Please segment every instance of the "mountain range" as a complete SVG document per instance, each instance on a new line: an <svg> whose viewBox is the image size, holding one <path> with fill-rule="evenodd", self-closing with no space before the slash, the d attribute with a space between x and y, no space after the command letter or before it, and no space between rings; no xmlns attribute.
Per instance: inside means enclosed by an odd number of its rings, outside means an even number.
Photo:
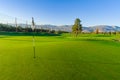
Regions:
<svg viewBox="0 0 120 80"><path fill-rule="evenodd" d="M95 26L85 27L83 27L83 31L86 32L92 32L96 30L97 29L99 29L99 32L113 32L120 31L120 27L119 26L115 26L103 25L99 25Z"/></svg>
<svg viewBox="0 0 120 80"><path fill-rule="evenodd" d="M99 29L99 32L111 32L120 31L120 27L118 26L102 25L98 25L94 26L90 26L81 28L83 29L83 32L93 32L97 29ZM72 25L63 25L59 26L55 25L36 25L36 28L43 29L55 30L58 31L58 30L71 32L72 30ZM18 24L19 26L26 27L26 24ZM15 24L11 24L9 25L13 25ZM30 25L27 26L30 27Z"/></svg>
<svg viewBox="0 0 120 80"><path fill-rule="evenodd" d="M83 28L83 32L93 32L97 29L99 29L99 32L113 32L120 31L120 27L119 26L115 26L103 25L97 25L95 26L83 27L82 30ZM40 26L47 29L48 28L56 30L59 30L71 32L72 30L72 25L64 25L60 26L50 25L38 25Z"/></svg>

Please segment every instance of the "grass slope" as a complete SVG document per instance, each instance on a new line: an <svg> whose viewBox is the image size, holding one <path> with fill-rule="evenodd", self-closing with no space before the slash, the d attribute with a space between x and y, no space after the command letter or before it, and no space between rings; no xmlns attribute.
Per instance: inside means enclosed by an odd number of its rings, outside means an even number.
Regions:
<svg viewBox="0 0 120 80"><path fill-rule="evenodd" d="M120 53L119 55L120 49L120 44L119 42L107 41L105 41L112 38L107 37L107 39L103 41L92 40L88 40L88 37L85 38L87 40L80 40L84 38L83 37L76 38L66 37L59 37L61 36L55 37L36 37L36 53L37 57L35 60L33 57L32 38L31 36L1 36L0 39L0 80L119 80L120 72Z"/></svg>

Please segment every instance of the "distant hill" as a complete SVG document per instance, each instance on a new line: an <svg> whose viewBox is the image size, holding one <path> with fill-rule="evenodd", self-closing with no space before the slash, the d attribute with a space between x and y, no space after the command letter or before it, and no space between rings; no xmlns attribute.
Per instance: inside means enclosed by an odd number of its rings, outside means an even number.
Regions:
<svg viewBox="0 0 120 80"><path fill-rule="evenodd" d="M98 28L100 32L109 32L112 31L110 32L120 31L120 27L119 26L115 26L103 25L97 25L95 26L83 27L83 32L92 32L96 30ZM71 32L72 30L72 25L60 25L62 26L52 25L47 24L45 25L36 25L36 28L41 28L39 29L43 28L41 29L47 29L54 30L58 31L58 30ZM26 27L26 24L18 24L19 26ZM12 25L14 26L14 24L9 24ZM30 25L27 26L30 27Z"/></svg>
<svg viewBox="0 0 120 80"><path fill-rule="evenodd" d="M96 30L98 28L100 32L111 32L120 31L120 27L119 26L115 26L103 25L99 25L95 26L83 27L83 32L92 32ZM72 30L72 25L65 25L61 26L58 26L62 29L66 29L64 30L71 32Z"/></svg>
<svg viewBox="0 0 120 80"><path fill-rule="evenodd" d="M100 32L111 32L120 31L120 27L119 26L115 26L103 25L99 25L95 26L85 27L83 27L83 31L88 32L92 32L96 30L97 29L99 29Z"/></svg>

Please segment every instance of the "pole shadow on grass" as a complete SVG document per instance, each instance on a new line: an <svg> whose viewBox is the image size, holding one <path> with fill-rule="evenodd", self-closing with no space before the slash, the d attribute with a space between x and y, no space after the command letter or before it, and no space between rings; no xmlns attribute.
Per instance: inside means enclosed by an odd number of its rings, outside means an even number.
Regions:
<svg viewBox="0 0 120 80"><path fill-rule="evenodd" d="M68 63L71 62L80 63L93 64L99 64L112 65L120 65L120 63L118 62L106 62L92 61L87 61L80 59L70 60L72 59L62 59L50 58L38 57L37 55L37 60L43 61L41 60L46 60L54 62L55 61L60 62L64 62Z"/></svg>

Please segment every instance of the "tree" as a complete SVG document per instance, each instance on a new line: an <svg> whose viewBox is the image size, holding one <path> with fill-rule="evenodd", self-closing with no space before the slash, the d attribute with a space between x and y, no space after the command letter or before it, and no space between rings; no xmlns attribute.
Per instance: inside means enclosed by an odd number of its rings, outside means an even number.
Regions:
<svg viewBox="0 0 120 80"><path fill-rule="evenodd" d="M72 28L72 32L74 33L77 38L78 34L82 32L82 25L80 23L81 21L78 17L75 21L75 22Z"/></svg>
<svg viewBox="0 0 120 80"><path fill-rule="evenodd" d="M95 32L97 34L99 34L99 29L97 28Z"/></svg>

